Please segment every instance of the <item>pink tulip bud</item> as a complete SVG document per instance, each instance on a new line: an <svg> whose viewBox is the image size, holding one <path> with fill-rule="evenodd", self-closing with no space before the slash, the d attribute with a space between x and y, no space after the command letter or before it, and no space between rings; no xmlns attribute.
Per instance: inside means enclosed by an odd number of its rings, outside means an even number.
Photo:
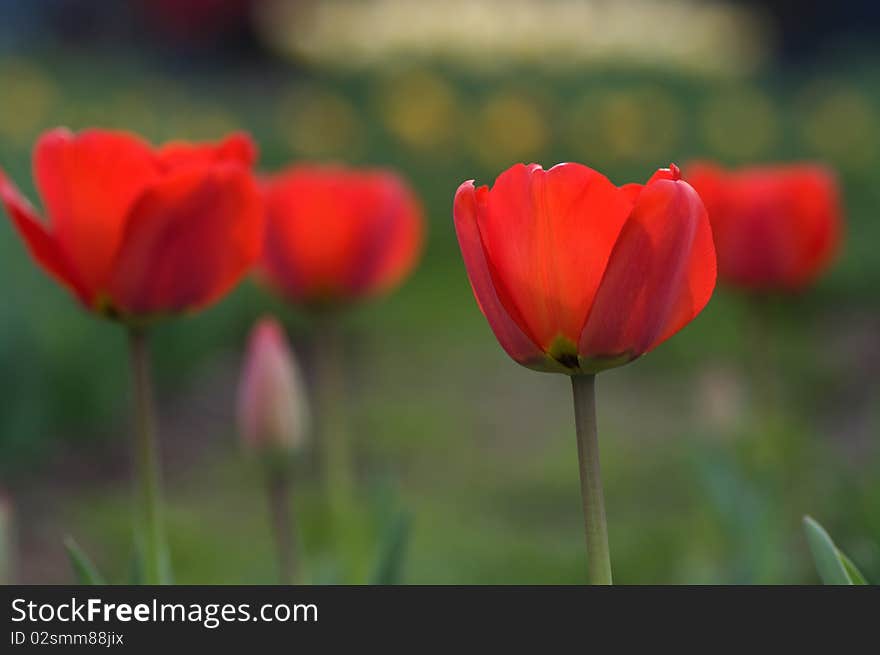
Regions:
<svg viewBox="0 0 880 655"><path fill-rule="evenodd" d="M291 451L298 450L305 442L309 423L308 410L300 373L282 328L277 320L268 317L260 319L251 331L246 352L238 396L238 419L240 434L246 446L251 449Z"/></svg>

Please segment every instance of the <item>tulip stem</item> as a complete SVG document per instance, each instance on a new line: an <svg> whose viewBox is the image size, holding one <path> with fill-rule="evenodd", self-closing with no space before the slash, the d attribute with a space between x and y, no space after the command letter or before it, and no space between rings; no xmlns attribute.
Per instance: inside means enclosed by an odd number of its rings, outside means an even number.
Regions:
<svg viewBox="0 0 880 655"><path fill-rule="evenodd" d="M134 453L137 483L137 493L139 504L137 532L140 548L143 582L147 584L171 584L171 573L163 521L157 446L155 436L155 420L150 372L148 338L144 330L134 327L129 329L129 344L133 386L135 434Z"/></svg>
<svg viewBox="0 0 880 655"><path fill-rule="evenodd" d="M603 491L600 472L599 446L596 419L595 384L595 375L575 375L571 377L573 391L581 489L584 512L584 517L588 563L588 583L599 585L612 585L612 576Z"/></svg>
<svg viewBox="0 0 880 655"><path fill-rule="evenodd" d="M346 413L348 403L345 397L345 379L343 371L343 344L332 316L319 324L319 336L317 344L315 377L320 438L319 451L327 500L334 520L338 520L340 514L347 514L354 492L353 467Z"/></svg>
<svg viewBox="0 0 880 655"><path fill-rule="evenodd" d="M294 534L294 527L290 503L290 479L287 471L280 470L276 467L271 467L267 472L268 494L271 516L278 557L279 580L282 585L297 584L297 561Z"/></svg>

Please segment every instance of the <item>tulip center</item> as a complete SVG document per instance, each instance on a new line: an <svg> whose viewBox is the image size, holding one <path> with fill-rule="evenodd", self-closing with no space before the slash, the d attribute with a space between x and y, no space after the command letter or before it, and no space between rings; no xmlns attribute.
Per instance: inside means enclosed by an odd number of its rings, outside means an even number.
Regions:
<svg viewBox="0 0 880 655"><path fill-rule="evenodd" d="M558 335L551 344L547 352L550 357L566 368L576 370L580 369L580 363L576 344L565 336Z"/></svg>
<svg viewBox="0 0 880 655"><path fill-rule="evenodd" d="M99 293L96 297L93 304L93 308L96 313L110 320L118 320L121 318L121 314L115 306L112 300L107 294Z"/></svg>

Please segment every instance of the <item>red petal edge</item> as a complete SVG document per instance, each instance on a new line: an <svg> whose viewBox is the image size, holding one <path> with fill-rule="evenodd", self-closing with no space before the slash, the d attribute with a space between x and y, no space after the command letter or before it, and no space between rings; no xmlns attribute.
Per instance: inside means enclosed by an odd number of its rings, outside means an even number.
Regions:
<svg viewBox="0 0 880 655"><path fill-rule="evenodd" d="M615 246L594 304L581 336L579 348L582 355L595 360L632 359L654 348L690 322L708 302L715 285L716 269L714 248L706 210L695 191L685 182L673 180L668 171L660 171L642 190Z"/></svg>
<svg viewBox="0 0 880 655"><path fill-rule="evenodd" d="M78 277L64 254L53 237L42 224L32 207L2 170L0 170L0 198L17 230L24 241L33 259L53 278L71 291L87 307L91 307L92 295L79 281Z"/></svg>
<svg viewBox="0 0 880 655"><path fill-rule="evenodd" d="M487 319L499 343L509 356L519 363L529 367L538 365L545 357L544 353L527 337L508 314L499 299L491 278L477 222L477 214L485 209L489 187L483 186L476 190L472 179L461 184L455 195L453 212L455 228L465 265L474 295L481 310Z"/></svg>

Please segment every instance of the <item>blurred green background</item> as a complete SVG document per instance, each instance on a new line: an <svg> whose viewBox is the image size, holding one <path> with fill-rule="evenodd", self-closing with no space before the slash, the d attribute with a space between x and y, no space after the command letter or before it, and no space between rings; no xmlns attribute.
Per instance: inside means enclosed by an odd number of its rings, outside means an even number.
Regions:
<svg viewBox="0 0 880 655"><path fill-rule="evenodd" d="M413 530L402 581L409 583L581 583L586 571L569 380L524 370L506 358L474 303L450 221L453 192L465 178L487 183L514 161L582 161L620 183L645 180L659 167L708 156L729 164L809 158L827 162L839 171L846 205L847 235L840 257L814 290L759 303L721 287L698 319L653 354L599 378L599 425L615 581L623 583L817 583L799 521L805 512L817 516L870 580L880 581L880 221L880 60L871 38L815 20L806 35L794 18L739 3L661 2L602 3L516 2L507 16L496 2L474 2L500 21L484 49L463 47L485 26L465 23L457 4L364 2L388 22L377 33L350 2L348 23L318 2L207 2L99 3L60 0L44 3L4 2L0 41L0 164L37 204L30 175L30 149L39 132L54 125L119 127L140 132L153 140L214 138L244 128L258 140L265 171L304 159L397 167L411 182L424 201L430 233L421 265L396 293L353 309L345 319L350 423L358 454L359 508L351 527L344 581L367 580L389 504L409 512ZM27 584L72 582L60 540L72 533L111 580L124 581L131 551L128 470L128 379L122 330L90 316L33 265L8 221L1 221L0 254L4 299L0 320L0 479L12 521L13 579ZM276 569L258 468L239 449L232 410L244 337L255 318L268 311L282 317L308 375L313 334L308 318L248 281L206 313L161 325L154 346L172 553L177 581L184 583L271 583ZM293 498L307 565L315 581L328 577L319 489L308 465L299 467ZM591 12L580 47L560 7ZM879 22L867 3L853 2L853 28L866 29L862 11ZM543 16L538 37L519 23ZM594 38L626 28L625 38ZM412 12L429 14L413 27Z"/></svg>

